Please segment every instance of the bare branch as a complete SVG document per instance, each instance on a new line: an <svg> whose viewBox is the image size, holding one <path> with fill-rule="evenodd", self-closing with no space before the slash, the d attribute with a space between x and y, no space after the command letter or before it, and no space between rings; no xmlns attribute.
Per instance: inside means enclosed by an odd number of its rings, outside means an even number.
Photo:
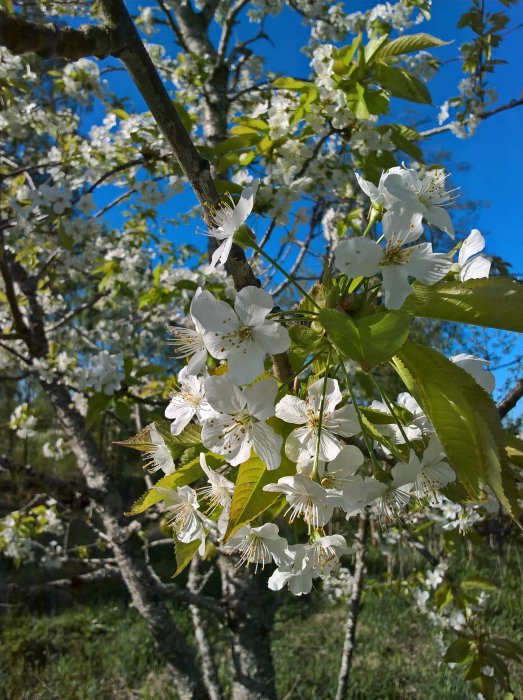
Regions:
<svg viewBox="0 0 523 700"><path fill-rule="evenodd" d="M93 56L102 59L114 54L121 47L116 33L107 27L84 25L77 29L68 26L60 27L52 23L42 24L27 21L16 14L9 14L0 10L0 45L5 46L11 53L18 55L28 52L33 52L43 58L60 57L73 61L88 56Z"/></svg>
<svg viewBox="0 0 523 700"><path fill-rule="evenodd" d="M366 550L366 545L365 543L368 519L368 514L364 513L360 515L358 531L356 538L355 553L355 563L351 595L348 603L346 623L345 624L345 635L335 700L344 700L347 695L353 653L355 642L355 635L357 622L360 608L360 604L365 565L364 561Z"/></svg>
<svg viewBox="0 0 523 700"><path fill-rule="evenodd" d="M497 407L498 408L498 412L501 418L505 417L517 404L519 400L523 395L523 378L520 378L517 382L516 386L501 400Z"/></svg>
<svg viewBox="0 0 523 700"><path fill-rule="evenodd" d="M223 700L223 696L218 677L218 673L208 635L208 627L207 622L199 607L191 604L190 610L197 647L199 652L203 678L210 700ZM199 561L200 561L198 554L192 560L189 569L189 575L187 583L187 587L190 592L197 595L200 588Z"/></svg>
<svg viewBox="0 0 523 700"><path fill-rule="evenodd" d="M479 119L483 120L502 112L519 106L523 106L523 98L518 99L514 98L509 102L493 109L476 115ZM425 138L452 130L452 123L424 131L420 133L420 138Z"/></svg>

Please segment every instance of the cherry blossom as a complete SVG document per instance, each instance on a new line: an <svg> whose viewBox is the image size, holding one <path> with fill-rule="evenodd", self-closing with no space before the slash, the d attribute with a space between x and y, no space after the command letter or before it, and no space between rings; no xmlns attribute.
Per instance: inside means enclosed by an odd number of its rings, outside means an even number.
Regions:
<svg viewBox="0 0 523 700"><path fill-rule="evenodd" d="M308 389L307 402L293 395L285 395L276 407L276 416L289 423L296 424L304 426L292 431L287 439L285 447L287 456L293 461L298 463L307 462L315 456L319 430L319 459L325 462L333 460L341 451L344 444L338 436L347 437L360 433L360 427L355 409L352 404L348 404L338 409L334 408L342 401L342 396L337 379L328 378L326 382L325 398L323 408L323 414L320 420L320 411L324 389L324 380L320 379L312 384Z"/></svg>
<svg viewBox="0 0 523 700"><path fill-rule="evenodd" d="M164 440L156 428L154 424L149 427L149 440L151 447L147 451L147 459L146 466L150 472L155 472L159 470L163 471L166 475L175 472L175 465L171 453Z"/></svg>
<svg viewBox="0 0 523 700"><path fill-rule="evenodd" d="M485 278L489 276L491 265L490 260L485 256L481 254L485 246L485 240L478 229L472 229L471 233L463 242L458 255L458 262L460 270L460 278L462 282L470 279Z"/></svg>
<svg viewBox="0 0 523 700"><path fill-rule="evenodd" d="M226 302L216 300L210 293L206 293L205 304L201 303L192 312L193 317L199 322L204 330L203 339L210 354L217 359L228 359L228 379L235 384L247 384L264 372L264 359L267 354L278 354L286 351L290 345L290 338L287 330L281 324L265 319L275 305L270 294L254 286L249 286L242 289L236 296L233 310Z"/></svg>
<svg viewBox="0 0 523 700"><path fill-rule="evenodd" d="M180 372L178 376L180 390L174 393L168 406L165 411L165 417L174 421L171 425L171 431L173 435L179 435L195 415L201 422L215 414L215 412L210 406L205 398L204 385L204 378L197 377L188 373L188 368L186 365Z"/></svg>
<svg viewBox="0 0 523 700"><path fill-rule="evenodd" d="M165 509L169 517L168 521L175 533L178 540L183 543L188 543L196 540L200 540L199 552L202 557L205 552L205 542L208 532L215 527L214 523L200 511L196 492L189 486L182 486L175 490L162 487L154 487L162 495Z"/></svg>
<svg viewBox="0 0 523 700"><path fill-rule="evenodd" d="M493 393L495 386L495 377L493 373L484 369L484 365L489 364L489 361L470 354L462 353L449 358L451 362L456 364L469 373L482 388L489 393Z"/></svg>
<svg viewBox="0 0 523 700"><path fill-rule="evenodd" d="M174 337L171 343L175 348L179 357L189 357L190 359L186 371L188 375L198 374L205 366L207 359L207 350L204 341L204 330L197 318L197 313L215 298L207 291L203 291L199 288L196 292L192 300L190 307L190 314L195 330L189 328L174 326L170 326L168 329Z"/></svg>
<svg viewBox="0 0 523 700"><path fill-rule="evenodd" d="M324 526L331 519L335 503L326 489L316 482L300 474L280 478L276 484L269 484L263 487L264 491L284 494L289 504L286 514L290 513L291 522L299 515L314 529Z"/></svg>
<svg viewBox="0 0 523 700"><path fill-rule="evenodd" d="M224 549L229 553L236 552L240 555L239 564L252 564L264 566L272 561L279 565L290 563L291 557L287 549L288 545L287 540L279 535L279 530L276 524L269 522L258 527L244 526L238 530L228 542Z"/></svg>
<svg viewBox="0 0 523 700"><path fill-rule="evenodd" d="M230 464L236 466L250 459L252 447L258 456L265 462L269 470L276 469L281 462L282 437L276 434L273 428L266 423L266 419L274 415L274 403L277 391L277 382L272 378L266 378L242 390L231 382L227 376L216 376L208 379L205 383L205 392L210 405L217 414L203 421L202 434L203 445L215 453L223 455Z"/></svg>
<svg viewBox="0 0 523 700"><path fill-rule="evenodd" d="M219 206L211 210L211 226L208 234L217 240L222 241L212 255L210 267L210 270L214 269L219 263L223 265L228 259L236 231L243 225L252 211L256 192L260 181L256 179L249 185L244 187L237 205L231 198L230 203L226 202L221 202Z"/></svg>
<svg viewBox="0 0 523 700"><path fill-rule="evenodd" d="M384 303L388 309L399 309L412 291L409 281L409 276L427 285L431 285L442 279L453 265L447 255L433 252L431 243L423 243L403 248L404 239L398 234L398 242L390 243L384 249L375 241L364 238L353 237L342 241L335 251L335 260L337 268L349 277L372 276L381 271L383 279Z"/></svg>
<svg viewBox="0 0 523 700"><path fill-rule="evenodd" d="M204 453L200 453L200 463L201 467L208 479L208 485L202 487L198 490L200 495L204 498L210 500L210 514L217 508L222 506L227 512L230 507L234 490L234 483L218 472L213 470L207 465L206 458Z"/></svg>

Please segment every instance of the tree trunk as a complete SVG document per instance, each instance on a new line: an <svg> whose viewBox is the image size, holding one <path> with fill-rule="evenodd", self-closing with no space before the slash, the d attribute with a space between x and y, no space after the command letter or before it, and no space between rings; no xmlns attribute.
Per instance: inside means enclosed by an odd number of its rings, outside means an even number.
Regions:
<svg viewBox="0 0 523 700"><path fill-rule="evenodd" d="M346 696L349 685L349 680L355 643L355 635L357 622L360 609L361 592L365 568L365 564L364 560L366 551L366 545L365 541L368 519L368 515L364 513L360 516L358 532L356 536L354 576L353 579L353 586L347 609L347 616L345 626L345 636L339 673L337 690L335 700L343 700Z"/></svg>
<svg viewBox="0 0 523 700"><path fill-rule="evenodd" d="M226 600L226 611L228 627L232 636L232 656L234 672L233 691L233 700L276 700L276 693L270 643L270 634L272 627L272 607L267 600L269 591L261 591L260 578L250 573L248 569L236 567L234 557L220 555L219 562L224 596Z"/></svg>
<svg viewBox="0 0 523 700"><path fill-rule="evenodd" d="M146 562L142 544L136 532L129 532L123 519L124 506L116 489L107 477L105 465L93 440L85 431L84 419L71 404L71 398L66 388L57 383L42 382L43 387L57 414L58 419L75 455L78 466L88 487L100 493L100 497L96 499L96 504L117 565L130 594L133 605L147 623L160 653L165 660L181 700L207 700L208 696L194 661L194 653L178 629L163 599L157 578Z"/></svg>

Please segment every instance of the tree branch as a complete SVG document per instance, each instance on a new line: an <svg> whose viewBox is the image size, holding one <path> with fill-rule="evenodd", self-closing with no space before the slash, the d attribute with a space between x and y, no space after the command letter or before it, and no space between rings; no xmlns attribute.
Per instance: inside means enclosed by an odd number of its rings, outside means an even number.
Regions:
<svg viewBox="0 0 523 700"><path fill-rule="evenodd" d="M498 412L501 418L505 417L516 405L521 397L523 396L523 378L520 378L517 382L516 386L501 400L497 407L498 408Z"/></svg>
<svg viewBox="0 0 523 700"><path fill-rule="evenodd" d="M71 27L60 27L52 23L40 24L28 21L15 14L9 14L0 10L0 45L4 46L13 54L18 55L28 52L33 52L43 58L61 57L73 61L88 56L93 56L102 59L114 54L120 47L116 34L110 28L90 25L82 25L78 30Z"/></svg>
<svg viewBox="0 0 523 700"><path fill-rule="evenodd" d="M523 98L518 99L514 98L509 102L493 109L476 115L481 121L502 112L519 106L523 106ZM438 127L421 132L420 133L420 138L425 138L452 130L452 123Z"/></svg>
<svg viewBox="0 0 523 700"><path fill-rule="evenodd" d="M356 538L356 552L352 590L348 605L346 622L345 627L345 635L335 700L345 700L347 693L353 653L355 643L355 636L357 621L360 609L360 605L362 586L365 568L364 560L366 551L366 545L365 543L368 519L368 514L364 513L360 516L358 531Z"/></svg>

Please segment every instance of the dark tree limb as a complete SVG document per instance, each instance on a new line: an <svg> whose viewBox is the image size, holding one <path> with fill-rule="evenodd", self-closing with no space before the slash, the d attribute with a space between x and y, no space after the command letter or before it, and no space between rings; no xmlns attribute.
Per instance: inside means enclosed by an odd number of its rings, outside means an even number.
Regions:
<svg viewBox="0 0 523 700"><path fill-rule="evenodd" d="M520 378L517 382L515 387L501 400L497 407L498 408L498 412L501 418L505 417L517 404L519 400L523 395L523 378Z"/></svg>
<svg viewBox="0 0 523 700"><path fill-rule="evenodd" d="M9 14L0 10L0 45L5 46L11 53L18 55L28 52L33 52L43 58L61 57L73 61L89 56L93 56L102 59L114 54L119 48L117 36L110 28L91 25L83 25L77 29L68 26L60 27L52 23L40 24L28 21L15 14Z"/></svg>

